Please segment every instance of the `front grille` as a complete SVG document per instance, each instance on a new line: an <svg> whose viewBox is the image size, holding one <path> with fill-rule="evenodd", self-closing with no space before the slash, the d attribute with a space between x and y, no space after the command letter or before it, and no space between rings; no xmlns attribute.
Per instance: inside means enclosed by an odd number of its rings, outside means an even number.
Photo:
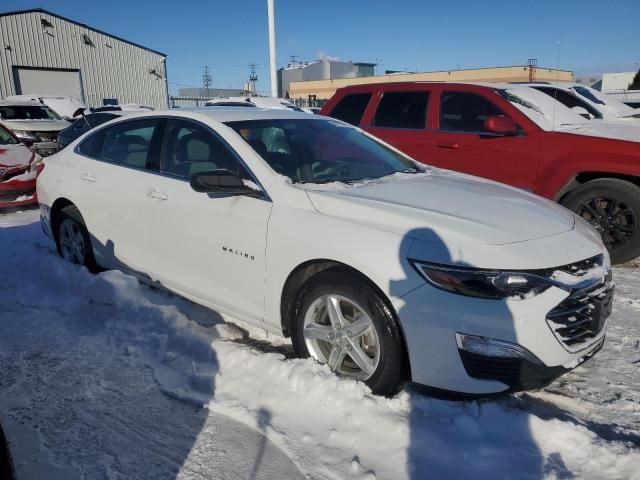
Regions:
<svg viewBox="0 0 640 480"><path fill-rule="evenodd" d="M51 131L39 132L35 131L34 134L38 137L40 141L45 142L53 142L57 141L57 138L58 132L49 132Z"/></svg>
<svg viewBox="0 0 640 480"><path fill-rule="evenodd" d="M19 197L23 196L27 196L32 197L35 193L34 189L23 189L21 190L16 190L0 191L0 203L7 202L15 202Z"/></svg>
<svg viewBox="0 0 640 480"><path fill-rule="evenodd" d="M565 299L547 314L546 320L553 333L563 346L570 352L577 352L591 345L594 338L598 336L606 326L606 322L611 312L614 286L610 272L606 277L586 287L573 292Z"/></svg>

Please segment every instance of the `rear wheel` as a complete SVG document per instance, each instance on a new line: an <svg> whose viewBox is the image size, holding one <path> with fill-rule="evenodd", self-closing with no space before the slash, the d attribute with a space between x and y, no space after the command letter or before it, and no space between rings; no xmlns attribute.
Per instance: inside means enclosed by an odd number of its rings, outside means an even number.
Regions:
<svg viewBox="0 0 640 480"><path fill-rule="evenodd" d="M321 363L327 364L331 370L342 376L364 381L376 394L389 395L395 393L404 379L403 368L405 347L398 324L386 303L378 292L354 275L334 270L330 270L315 275L303 287L296 301L292 331L293 347L300 357L311 357Z"/></svg>
<svg viewBox="0 0 640 480"><path fill-rule="evenodd" d="M58 253L64 259L72 263L86 266L92 272L98 271L94 256L89 234L85 226L81 216L77 209L73 206L68 206L61 211L55 232L55 239Z"/></svg>
<svg viewBox="0 0 640 480"><path fill-rule="evenodd" d="M562 203L566 207L586 220L594 226L602 236L603 241L609 252L613 264L620 264L634 259L640 255L640 188L632 183L627 181L616 179L598 179L583 184L571 193Z"/></svg>

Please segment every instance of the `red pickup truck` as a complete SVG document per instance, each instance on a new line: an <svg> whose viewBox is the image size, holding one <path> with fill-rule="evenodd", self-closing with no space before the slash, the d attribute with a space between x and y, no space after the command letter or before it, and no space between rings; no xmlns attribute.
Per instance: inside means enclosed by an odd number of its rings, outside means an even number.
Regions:
<svg viewBox="0 0 640 480"><path fill-rule="evenodd" d="M622 263L640 256L640 127L589 120L543 93L525 86L504 83L482 84L435 82L412 82L353 86L339 89L323 108L321 113L358 126L423 163L488 178L530 191L558 202L584 218L599 230L610 253L613 263Z"/></svg>

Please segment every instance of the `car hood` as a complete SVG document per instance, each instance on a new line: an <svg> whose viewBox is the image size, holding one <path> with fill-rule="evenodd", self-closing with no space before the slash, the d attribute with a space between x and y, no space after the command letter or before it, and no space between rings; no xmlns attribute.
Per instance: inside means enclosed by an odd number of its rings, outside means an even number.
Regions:
<svg viewBox="0 0 640 480"><path fill-rule="evenodd" d="M587 136L606 138L625 141L640 142L640 120L637 125L633 122L617 123L599 120L593 120L586 124L576 125L570 125L558 127L555 131L566 133Z"/></svg>
<svg viewBox="0 0 640 480"><path fill-rule="evenodd" d="M18 144L14 145L0 145L0 169L7 167L9 168L28 165L33 157L33 152L26 146L22 144Z"/></svg>
<svg viewBox="0 0 640 480"><path fill-rule="evenodd" d="M512 243L553 235L571 230L574 226L574 217L572 213L552 202L520 190L487 180L440 169L435 169L423 174L398 174L358 185L338 187L345 184L317 185L305 188L314 207L320 213L382 229L421 240L433 242L441 240L451 245L458 244L492 245Z"/></svg>
<svg viewBox="0 0 640 480"><path fill-rule="evenodd" d="M13 130L44 132L57 132L69 126L69 122L62 120L3 120L3 124Z"/></svg>

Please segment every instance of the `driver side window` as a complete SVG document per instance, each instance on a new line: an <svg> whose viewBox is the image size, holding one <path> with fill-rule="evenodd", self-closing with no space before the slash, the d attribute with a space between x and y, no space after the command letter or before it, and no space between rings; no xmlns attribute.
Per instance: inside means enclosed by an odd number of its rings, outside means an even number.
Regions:
<svg viewBox="0 0 640 480"><path fill-rule="evenodd" d="M171 176L188 180L195 173L208 172L220 169L228 170L242 178L247 180L251 178L246 170L231 150L219 138L206 128L196 123L187 120L177 119L170 119L167 124L163 145L163 151L160 168L161 172Z"/></svg>

